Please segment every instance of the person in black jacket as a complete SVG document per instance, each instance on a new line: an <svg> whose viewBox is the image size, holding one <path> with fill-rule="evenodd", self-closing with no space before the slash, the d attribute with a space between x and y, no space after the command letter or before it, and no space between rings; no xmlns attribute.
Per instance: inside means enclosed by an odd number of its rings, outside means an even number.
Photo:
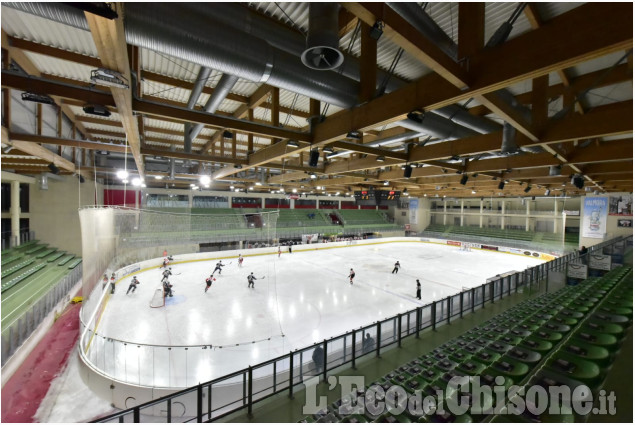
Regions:
<svg viewBox="0 0 635 425"><path fill-rule="evenodd" d="M421 285L419 279L417 279L416 282L417 282L416 297L417 299L421 300Z"/></svg>
<svg viewBox="0 0 635 425"><path fill-rule="evenodd" d="M319 373L323 370L324 366L324 353L323 349L321 345L318 345L315 349L312 355L312 359L314 363L316 368L316 372Z"/></svg>

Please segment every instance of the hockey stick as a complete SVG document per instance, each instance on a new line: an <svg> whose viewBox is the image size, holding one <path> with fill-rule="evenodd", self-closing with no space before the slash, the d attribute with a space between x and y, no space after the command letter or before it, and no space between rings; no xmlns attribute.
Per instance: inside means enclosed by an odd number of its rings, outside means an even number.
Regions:
<svg viewBox="0 0 635 425"><path fill-rule="evenodd" d="M265 278L267 276L263 276L260 278L261 280Z"/></svg>
<svg viewBox="0 0 635 425"><path fill-rule="evenodd" d="M174 273L174 275L181 275L182 272L177 272L179 273Z"/></svg>

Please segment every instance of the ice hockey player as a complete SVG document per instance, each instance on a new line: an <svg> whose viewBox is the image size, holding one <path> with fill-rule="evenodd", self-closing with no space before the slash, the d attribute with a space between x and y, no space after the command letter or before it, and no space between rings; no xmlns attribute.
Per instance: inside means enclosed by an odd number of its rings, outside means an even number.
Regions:
<svg viewBox="0 0 635 425"><path fill-rule="evenodd" d="M164 297L170 296L171 297L173 296L172 287L173 285L169 283L169 282L167 279L163 281Z"/></svg>
<svg viewBox="0 0 635 425"><path fill-rule="evenodd" d="M217 279L213 278L213 275L211 275L207 278L206 279L206 286L205 291L206 293L211 286L213 284L211 283Z"/></svg>
<svg viewBox="0 0 635 425"><path fill-rule="evenodd" d="M132 290L133 294L136 290L136 288L139 283L140 283L136 276L134 276L130 284L126 294L127 294Z"/></svg>
<svg viewBox="0 0 635 425"><path fill-rule="evenodd" d="M417 279L416 282L417 282L416 293L416 298L420 300L421 300L421 285L419 279Z"/></svg>
<svg viewBox="0 0 635 425"><path fill-rule="evenodd" d="M216 265L214 271L212 273L212 277L218 269L219 273L219 275L220 275L222 271L222 267L226 265L222 264L222 261L219 261Z"/></svg>
<svg viewBox="0 0 635 425"><path fill-rule="evenodd" d="M163 263L161 267L159 268L167 268L169 264L169 259L167 256L163 261Z"/></svg>
<svg viewBox="0 0 635 425"><path fill-rule="evenodd" d="M171 268L172 267L170 267L163 271L163 279L167 279L168 277L168 276L172 275Z"/></svg>
<svg viewBox="0 0 635 425"><path fill-rule="evenodd" d="M278 250L278 255L279 259L281 255L282 250L281 252L281 248L279 245Z"/></svg>
<svg viewBox="0 0 635 425"><path fill-rule="evenodd" d="M398 273L398 271L401 266L399 262L400 261L397 261L394 266L394 269L392 270L392 274L397 273Z"/></svg>
<svg viewBox="0 0 635 425"><path fill-rule="evenodd" d="M255 277L253 272L251 272L251 274L247 276L248 282L248 287L254 288L254 281L258 279Z"/></svg>
<svg viewBox="0 0 635 425"><path fill-rule="evenodd" d="M241 254L239 254L238 261L238 266L241 267L242 267L242 265L244 258Z"/></svg>
<svg viewBox="0 0 635 425"><path fill-rule="evenodd" d="M111 290L111 294L114 294L115 292L115 287L116 279L115 272L113 272L110 279Z"/></svg>
<svg viewBox="0 0 635 425"><path fill-rule="evenodd" d="M353 284L353 280L355 276L355 273L353 269L351 267L350 272L348 278L350 279L350 283L351 285Z"/></svg>
<svg viewBox="0 0 635 425"><path fill-rule="evenodd" d="M107 274L104 274L102 280L102 291L107 286L108 282L108 278Z"/></svg>

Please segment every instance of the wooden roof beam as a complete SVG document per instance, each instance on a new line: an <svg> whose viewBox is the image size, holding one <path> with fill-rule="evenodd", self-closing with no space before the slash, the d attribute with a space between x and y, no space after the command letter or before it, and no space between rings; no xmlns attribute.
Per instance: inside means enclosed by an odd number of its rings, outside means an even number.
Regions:
<svg viewBox="0 0 635 425"><path fill-rule="evenodd" d="M391 8L382 3L351 3L345 2L341 5L348 10L366 24L372 27L379 19L384 23L383 36L389 39L459 89L467 87L468 83L467 73L451 58L433 42L424 36Z"/></svg>
<svg viewBox="0 0 635 425"><path fill-rule="evenodd" d="M117 19L108 19L93 14L89 12L85 12L86 19L102 63L105 68L120 72L130 85L132 81L129 65L128 54L124 30L123 18L124 14L123 3L115 3L114 7L119 16ZM144 179L144 163L140 152L141 144L137 119L133 113L132 93L131 88L123 88L111 87L110 89L125 130L129 146L141 178Z"/></svg>
<svg viewBox="0 0 635 425"><path fill-rule="evenodd" d="M469 89L461 90L445 81L436 74L430 74L404 87L358 107L335 114L316 126L314 133L314 144L335 140L354 130L361 130L404 119L408 113L416 109L432 110L458 102L468 98L498 90L522 81L544 75L556 70L572 66L613 52L627 49L632 46L632 8L624 4L615 4L610 8L598 3L588 3L555 18L543 27L510 40L498 47L481 51L469 64L473 78ZM558 50L546 48L556 39L560 41ZM523 52L522 57L517 56L517 52Z"/></svg>

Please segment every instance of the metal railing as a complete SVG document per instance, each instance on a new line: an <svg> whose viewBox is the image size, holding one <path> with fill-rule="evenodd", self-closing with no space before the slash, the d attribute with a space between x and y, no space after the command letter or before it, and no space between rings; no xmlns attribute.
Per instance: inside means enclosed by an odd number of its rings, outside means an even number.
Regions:
<svg viewBox="0 0 635 425"><path fill-rule="evenodd" d="M549 292L549 272L564 272L568 263L584 261L576 251L564 256L513 274L506 275L477 287L468 289L448 297L343 334L250 367L97 420L94 422L139 422L144 415L164 417L167 422L199 422L216 420L242 409L251 414L255 403L278 393L287 392L292 399L295 385L302 384L307 377L321 375L326 379L328 372L346 366L354 368L358 359L373 355L379 356L382 350L395 346L400 347L404 338L411 336L418 337L423 330L435 330L440 327L508 296L528 290L536 293ZM589 249L589 255L624 239L619 238L596 245Z"/></svg>
<svg viewBox="0 0 635 425"><path fill-rule="evenodd" d="M3 250L13 248L18 246L31 240L35 240L35 232L25 228L20 230L19 234L13 238L11 231L1 232L1 249Z"/></svg>
<svg viewBox="0 0 635 425"><path fill-rule="evenodd" d="M25 341L30 337L33 332L62 299L68 296L70 291L82 278L82 264L81 263L54 285L27 309L5 329L2 332L1 362L3 366L21 345Z"/></svg>

